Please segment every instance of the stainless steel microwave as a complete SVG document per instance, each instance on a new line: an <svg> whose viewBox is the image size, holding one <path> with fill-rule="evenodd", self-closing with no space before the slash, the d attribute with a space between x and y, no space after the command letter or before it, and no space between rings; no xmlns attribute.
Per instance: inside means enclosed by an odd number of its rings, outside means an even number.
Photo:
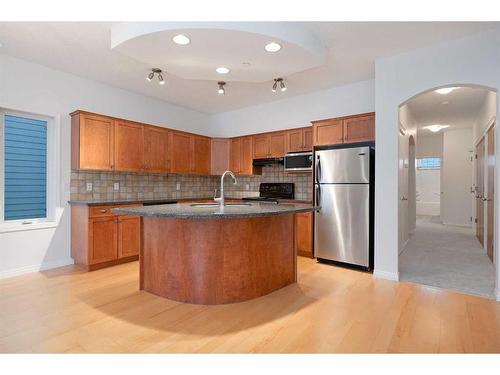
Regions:
<svg viewBox="0 0 500 375"><path fill-rule="evenodd" d="M306 172L312 172L313 156L311 151L306 152L288 153L284 156L284 171L289 173Z"/></svg>

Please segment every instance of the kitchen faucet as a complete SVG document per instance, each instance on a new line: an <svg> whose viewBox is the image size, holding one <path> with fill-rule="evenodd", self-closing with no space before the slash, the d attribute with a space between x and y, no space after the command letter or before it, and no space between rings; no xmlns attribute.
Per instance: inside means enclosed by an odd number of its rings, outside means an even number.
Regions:
<svg viewBox="0 0 500 375"><path fill-rule="evenodd" d="M214 201L220 202L219 203L220 208L223 208L225 204L224 191L224 179L227 174L228 174L232 177L233 183L234 184L238 183L237 182L237 180L235 176L232 172L228 170L223 173L221 177L220 188L220 197L218 198L214 198Z"/></svg>

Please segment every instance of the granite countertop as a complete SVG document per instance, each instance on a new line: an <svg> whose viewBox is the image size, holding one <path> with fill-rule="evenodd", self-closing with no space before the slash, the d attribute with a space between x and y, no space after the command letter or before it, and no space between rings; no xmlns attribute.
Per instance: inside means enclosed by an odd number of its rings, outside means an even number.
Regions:
<svg viewBox="0 0 500 375"><path fill-rule="evenodd" d="M321 209L312 205L296 204L279 204L259 203L253 202L248 205L242 206L235 206L227 205L221 210L219 206L209 207L193 207L191 203L182 203L141 207L119 208L112 209L113 213L120 214L126 214L136 216L161 217L174 218L197 219L217 219L247 217L256 217L280 215L314 211Z"/></svg>
<svg viewBox="0 0 500 375"><path fill-rule="evenodd" d="M118 199L88 200L69 200L68 204L93 206L104 205L134 204L141 204L145 203L150 204L170 204L185 201L198 201L213 200L213 197L208 198L206 197L198 198L167 198L145 199ZM312 204L312 201L305 200L285 199L278 199L279 202L285 204L291 203L304 204ZM225 197L226 201L232 200L236 200L241 201L241 198Z"/></svg>

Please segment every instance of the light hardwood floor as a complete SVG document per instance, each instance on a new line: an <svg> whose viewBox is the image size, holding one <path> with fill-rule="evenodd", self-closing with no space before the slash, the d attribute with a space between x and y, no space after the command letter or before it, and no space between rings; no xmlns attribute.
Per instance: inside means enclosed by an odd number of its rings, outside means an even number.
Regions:
<svg viewBox="0 0 500 375"><path fill-rule="evenodd" d="M318 264L312 259L299 258L299 282L259 299L237 304L217 306L188 305L167 300L138 290L138 263L134 262L85 274L73 266L0 280L0 352L234 352L238 353L395 352L500 352L500 304L492 300L412 284L373 279L371 274Z"/></svg>

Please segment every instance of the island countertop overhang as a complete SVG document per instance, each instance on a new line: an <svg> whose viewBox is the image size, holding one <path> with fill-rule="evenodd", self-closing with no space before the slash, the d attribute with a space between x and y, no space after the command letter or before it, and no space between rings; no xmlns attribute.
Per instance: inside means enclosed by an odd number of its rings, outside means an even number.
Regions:
<svg viewBox="0 0 500 375"><path fill-rule="evenodd" d="M258 203L253 203L243 206L225 206L221 209L219 206L209 207L199 207L193 206L193 203L176 203L178 204L156 205L144 207L138 207L116 208L112 210L114 214L153 217L195 219L223 219L271 216L283 215L315 211L321 210L319 206L300 204L280 204Z"/></svg>

